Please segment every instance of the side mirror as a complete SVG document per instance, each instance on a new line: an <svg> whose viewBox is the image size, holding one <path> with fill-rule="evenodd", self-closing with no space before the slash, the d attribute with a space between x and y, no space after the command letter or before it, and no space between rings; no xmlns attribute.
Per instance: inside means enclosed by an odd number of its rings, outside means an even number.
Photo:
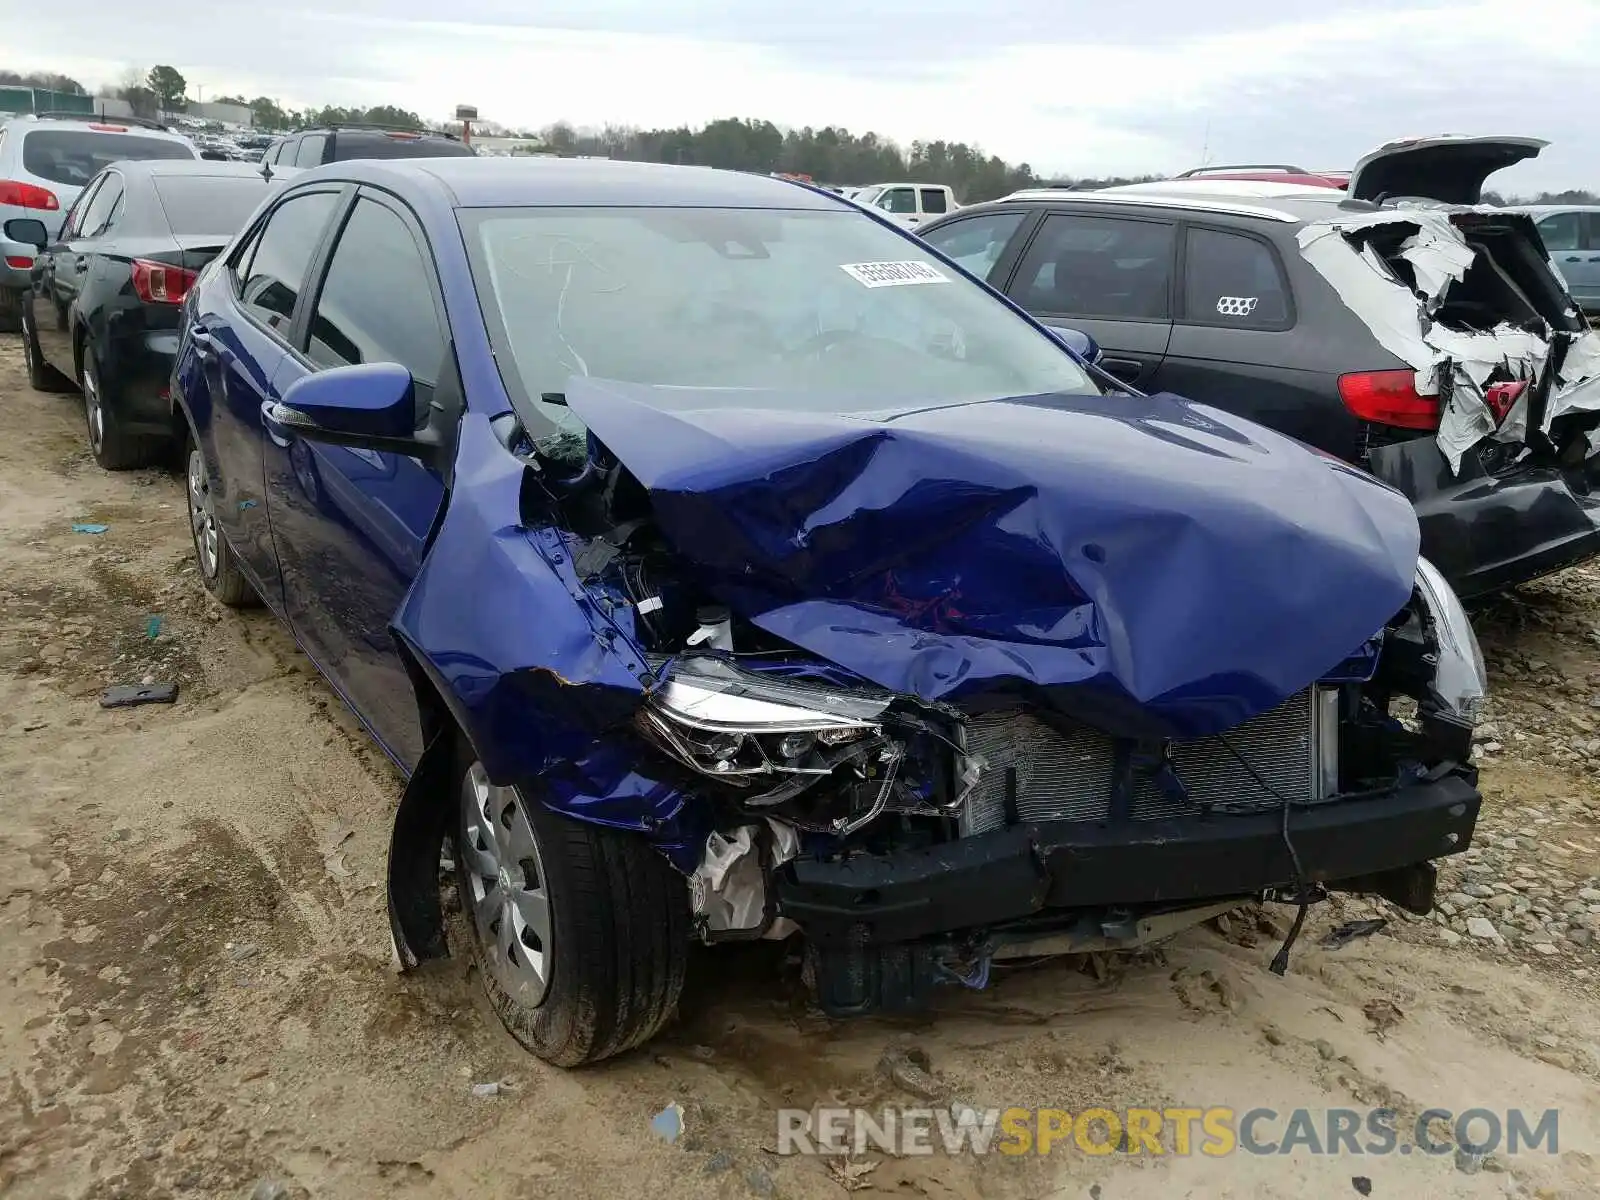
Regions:
<svg viewBox="0 0 1600 1200"><path fill-rule="evenodd" d="M48 231L43 222L32 218L16 218L5 222L3 231L6 238L10 241L31 245L37 250L43 252L49 241Z"/></svg>
<svg viewBox="0 0 1600 1200"><path fill-rule="evenodd" d="M1081 359L1090 364L1097 364L1101 357L1102 351L1095 339L1081 330L1059 327L1047 327L1052 335L1063 345Z"/></svg>
<svg viewBox="0 0 1600 1200"><path fill-rule="evenodd" d="M409 370L397 364L380 362L329 369L302 378L287 388L280 403L271 406L266 415L269 424L309 440L416 454L415 385Z"/></svg>

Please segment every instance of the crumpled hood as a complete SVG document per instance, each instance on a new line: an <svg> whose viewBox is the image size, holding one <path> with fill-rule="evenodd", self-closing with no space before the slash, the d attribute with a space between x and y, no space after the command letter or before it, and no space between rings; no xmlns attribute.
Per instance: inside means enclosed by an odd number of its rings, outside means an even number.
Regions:
<svg viewBox="0 0 1600 1200"><path fill-rule="evenodd" d="M1170 396L1047 396L853 414L805 412L797 395L651 387L575 377L565 395L571 409L649 492L664 536L701 571L701 582L755 625L888 689L933 700L979 703L990 692L1020 689L1116 736L1189 738L1220 732L1270 709L1330 671L1405 605L1412 591L1419 531L1409 502L1369 476L1250 422Z"/></svg>

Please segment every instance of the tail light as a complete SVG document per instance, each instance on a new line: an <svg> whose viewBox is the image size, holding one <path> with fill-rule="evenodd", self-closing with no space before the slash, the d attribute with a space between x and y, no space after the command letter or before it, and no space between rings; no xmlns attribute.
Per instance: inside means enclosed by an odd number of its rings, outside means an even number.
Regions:
<svg viewBox="0 0 1600 1200"><path fill-rule="evenodd" d="M1341 399L1350 412L1365 421L1408 429L1431 430L1437 428L1440 416L1438 398L1419 394L1416 389L1414 372L1409 369L1342 374L1337 381Z"/></svg>
<svg viewBox="0 0 1600 1200"><path fill-rule="evenodd" d="M32 257L8 255L4 259L5 264L9 267L14 269L23 270L31 269L34 261Z"/></svg>
<svg viewBox="0 0 1600 1200"><path fill-rule="evenodd" d="M55 194L47 189L30 184L20 182L0 180L0 205L10 205L24 208L51 211L59 210L59 203Z"/></svg>
<svg viewBox="0 0 1600 1200"><path fill-rule="evenodd" d="M128 126L101 123L91 123L87 126L92 130L115 132L128 132Z"/></svg>
<svg viewBox="0 0 1600 1200"><path fill-rule="evenodd" d="M132 264L132 282L139 299L145 303L181 304L197 277L196 272L167 264L143 260L135 260Z"/></svg>

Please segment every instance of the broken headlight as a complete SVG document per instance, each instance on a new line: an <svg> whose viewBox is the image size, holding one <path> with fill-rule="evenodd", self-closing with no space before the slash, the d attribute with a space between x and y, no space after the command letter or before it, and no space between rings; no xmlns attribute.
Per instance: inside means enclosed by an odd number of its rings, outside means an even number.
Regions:
<svg viewBox="0 0 1600 1200"><path fill-rule="evenodd" d="M676 660L663 685L640 712L644 728L661 747L695 771L748 791L745 804L764 807L781 803L844 767L857 781L873 781L873 790L887 797L904 751L900 745L885 736L881 722L891 703L888 695L843 690L804 680L748 672L722 658L704 655Z"/></svg>
<svg viewBox="0 0 1600 1200"><path fill-rule="evenodd" d="M1429 611L1436 660L1433 684L1434 698L1446 714L1470 726L1476 724L1487 689L1487 674L1481 650L1464 607L1451 586L1428 560L1419 556L1416 571L1417 588Z"/></svg>

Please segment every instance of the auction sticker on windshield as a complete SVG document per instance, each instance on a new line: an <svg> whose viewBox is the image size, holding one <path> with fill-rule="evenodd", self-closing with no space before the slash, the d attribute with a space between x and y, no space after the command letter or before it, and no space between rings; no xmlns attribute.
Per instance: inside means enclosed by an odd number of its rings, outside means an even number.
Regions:
<svg viewBox="0 0 1600 1200"><path fill-rule="evenodd" d="M913 261L898 262L871 262L840 265L841 269L864 286L870 288L919 284L945 283L950 281L946 275L926 263Z"/></svg>

